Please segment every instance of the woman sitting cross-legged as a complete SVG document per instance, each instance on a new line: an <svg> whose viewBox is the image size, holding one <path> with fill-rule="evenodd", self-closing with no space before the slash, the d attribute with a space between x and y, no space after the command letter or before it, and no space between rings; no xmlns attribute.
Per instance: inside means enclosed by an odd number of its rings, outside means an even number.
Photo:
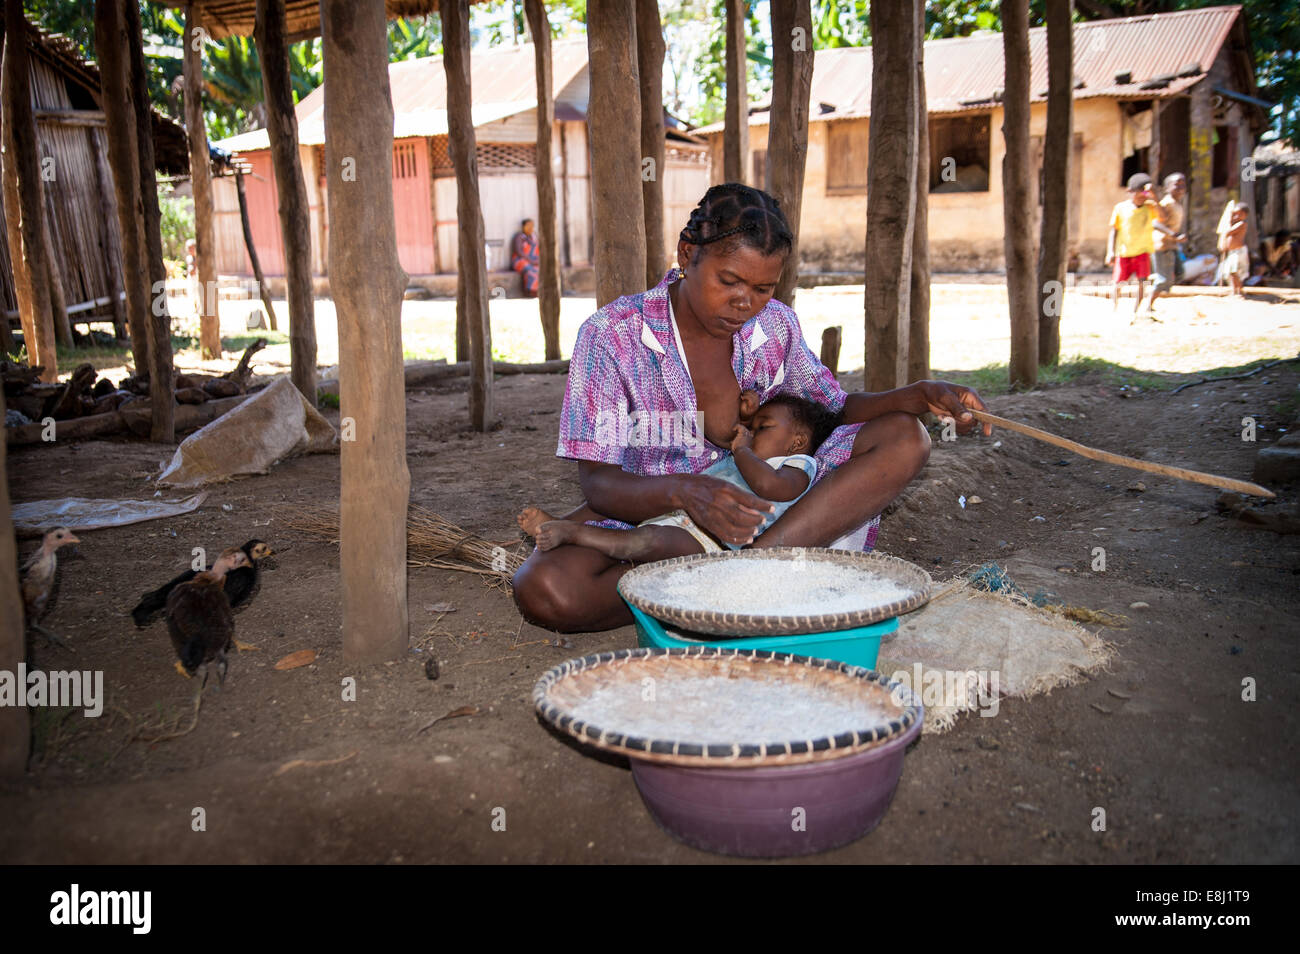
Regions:
<svg viewBox="0 0 1300 954"><path fill-rule="evenodd" d="M874 545L881 512L923 468L929 456L929 437L917 417L927 412L953 419L960 434L977 426L968 409L985 407L973 389L927 380L886 392L846 394L806 346L795 312L772 297L793 241L777 201L763 191L732 183L709 188L680 235L677 266L655 288L608 303L582 325L572 356L556 454L577 461L579 483L593 526L629 530L636 524L680 510L711 539L730 545L785 546ZM843 421L811 454L816 464L810 487L760 535L770 503L734 483L703 473L726 455L741 418L740 393L755 390L764 404L783 392L821 404ZM565 632L604 630L632 623L632 615L616 591L618 580L633 564L576 539L535 550L514 576L514 596L523 616L538 625Z"/></svg>

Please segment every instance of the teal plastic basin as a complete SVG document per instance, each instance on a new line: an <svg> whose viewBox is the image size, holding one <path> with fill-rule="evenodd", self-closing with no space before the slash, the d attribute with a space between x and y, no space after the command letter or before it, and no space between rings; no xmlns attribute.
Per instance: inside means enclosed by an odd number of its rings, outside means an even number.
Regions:
<svg viewBox="0 0 1300 954"><path fill-rule="evenodd" d="M643 648L665 648L702 646L714 646L733 649L756 649L784 652L815 658L826 659L874 670L882 637L898 630L898 620L896 616L867 626L829 632L772 636L751 636L736 638L709 638L693 640L670 635L659 620L628 604L634 616L639 646Z"/></svg>

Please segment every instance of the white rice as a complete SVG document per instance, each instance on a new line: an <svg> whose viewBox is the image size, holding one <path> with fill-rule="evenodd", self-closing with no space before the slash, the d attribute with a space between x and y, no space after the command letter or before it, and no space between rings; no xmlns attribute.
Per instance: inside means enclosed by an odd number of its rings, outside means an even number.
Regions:
<svg viewBox="0 0 1300 954"><path fill-rule="evenodd" d="M570 710L573 717L610 732L642 738L697 743L779 743L833 736L846 731L867 729L901 715L886 694L869 691L853 695L785 681L734 678L712 675L699 677L646 679L602 685L577 702Z"/></svg>
<svg viewBox="0 0 1300 954"><path fill-rule="evenodd" d="M914 590L863 568L819 560L801 560L794 558L756 559L709 560L672 567L636 584L635 591L647 599L683 610L754 615L816 615L864 611L910 597Z"/></svg>

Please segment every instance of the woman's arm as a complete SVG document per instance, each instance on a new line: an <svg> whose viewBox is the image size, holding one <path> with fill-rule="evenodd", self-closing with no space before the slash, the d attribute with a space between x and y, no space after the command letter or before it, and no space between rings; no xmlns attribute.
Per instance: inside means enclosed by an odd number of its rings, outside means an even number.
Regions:
<svg viewBox="0 0 1300 954"><path fill-rule="evenodd" d="M977 425L968 408L986 409L983 401L974 390L947 382L926 380L918 382L890 391L876 393L858 392L849 394L846 398L843 413L843 423L864 423L888 413L903 412L919 416L927 412L955 420L959 433L968 433ZM983 428L985 435L991 434L991 425L985 424Z"/></svg>
<svg viewBox="0 0 1300 954"><path fill-rule="evenodd" d="M661 476L641 476L629 473L617 465L586 461L579 461L579 480L584 496L595 511L628 522L639 522L676 510L685 510L699 526L726 542L740 544L751 542L761 521L761 514L773 510L769 503L727 482L701 474L677 474Z"/></svg>

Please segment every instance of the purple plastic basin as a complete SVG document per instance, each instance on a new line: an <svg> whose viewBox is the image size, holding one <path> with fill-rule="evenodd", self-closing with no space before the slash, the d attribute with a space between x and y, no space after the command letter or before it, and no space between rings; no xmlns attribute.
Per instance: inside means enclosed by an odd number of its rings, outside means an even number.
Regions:
<svg viewBox="0 0 1300 954"><path fill-rule="evenodd" d="M652 817L668 834L693 847L722 854L751 857L784 857L821 852L851 843L874 829L885 815L901 776L905 751L921 729L920 719L896 738L863 752L832 760L787 766L744 768L719 767L695 768L630 759L634 781Z"/></svg>

